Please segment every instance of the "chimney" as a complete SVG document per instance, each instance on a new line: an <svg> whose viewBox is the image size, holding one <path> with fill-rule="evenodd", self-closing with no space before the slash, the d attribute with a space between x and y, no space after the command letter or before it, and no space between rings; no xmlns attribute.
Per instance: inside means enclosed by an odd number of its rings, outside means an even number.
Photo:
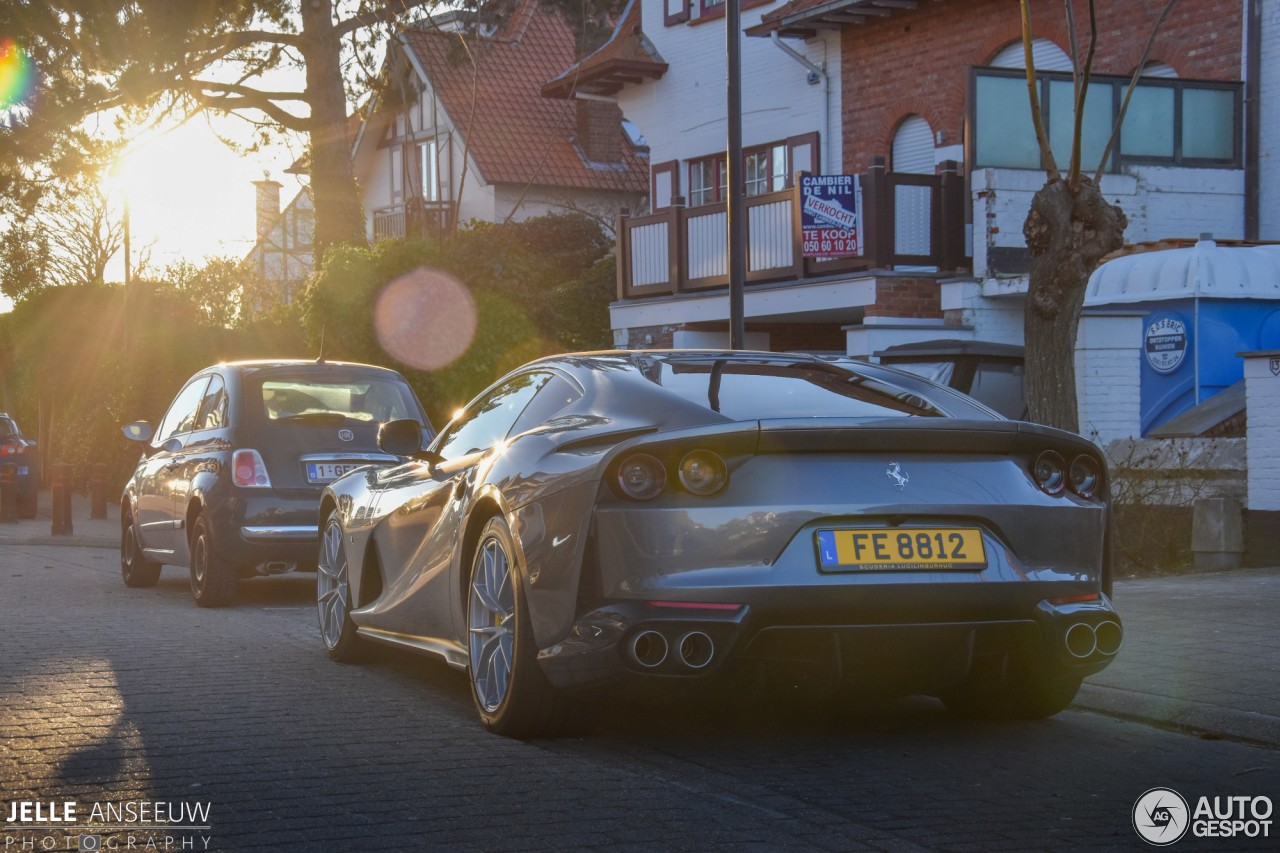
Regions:
<svg viewBox="0 0 1280 853"><path fill-rule="evenodd" d="M252 182L256 188L256 232L259 240L269 234L279 217L280 211L280 190L282 185L278 182L269 179L268 175L264 172L264 179Z"/></svg>
<svg viewBox="0 0 1280 853"><path fill-rule="evenodd" d="M577 122L577 141L587 160L597 163L617 163L622 161L622 112L615 103L578 98L575 102Z"/></svg>

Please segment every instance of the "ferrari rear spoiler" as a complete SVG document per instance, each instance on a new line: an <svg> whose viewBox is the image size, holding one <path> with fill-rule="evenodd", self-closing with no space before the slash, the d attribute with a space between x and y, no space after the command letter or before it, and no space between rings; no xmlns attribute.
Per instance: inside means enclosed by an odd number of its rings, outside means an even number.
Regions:
<svg viewBox="0 0 1280 853"><path fill-rule="evenodd" d="M757 452L829 452L833 451L989 453L1037 452L1049 448L1091 453L1100 457L1099 447L1070 432L1019 421L984 421L943 418L900 418L869 420L822 419L772 419L759 421Z"/></svg>

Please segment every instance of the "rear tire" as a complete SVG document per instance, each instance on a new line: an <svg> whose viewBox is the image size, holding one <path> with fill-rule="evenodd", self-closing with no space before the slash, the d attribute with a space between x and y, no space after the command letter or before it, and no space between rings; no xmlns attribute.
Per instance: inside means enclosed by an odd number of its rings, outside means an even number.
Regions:
<svg viewBox="0 0 1280 853"><path fill-rule="evenodd" d="M121 573L125 586L133 588L145 588L155 586L159 581L162 565L146 558L137 537L137 526L131 514L127 512L122 519L120 553Z"/></svg>
<svg viewBox="0 0 1280 853"><path fill-rule="evenodd" d="M333 510L325 522L319 548L317 568L317 608L321 637L330 658L340 662L355 662L363 658L368 650L368 643L357 635L356 628L350 616L350 571L343 541L343 533L337 510Z"/></svg>
<svg viewBox="0 0 1280 853"><path fill-rule="evenodd" d="M549 683L537 662L537 651L522 585L513 539L505 520L499 516L490 519L481 533L473 558L467 605L469 665L473 702L484 726L498 735L519 738L534 738L567 733L578 726L580 711Z"/></svg>
<svg viewBox="0 0 1280 853"><path fill-rule="evenodd" d="M19 493L17 500L17 516L22 519L36 519L38 512L38 494L34 490L27 493Z"/></svg>
<svg viewBox="0 0 1280 853"><path fill-rule="evenodd" d="M192 530L190 545L190 584L193 597L200 607L219 607L228 605L234 600L238 581L237 568L219 556L215 549L208 519L202 512L197 518Z"/></svg>

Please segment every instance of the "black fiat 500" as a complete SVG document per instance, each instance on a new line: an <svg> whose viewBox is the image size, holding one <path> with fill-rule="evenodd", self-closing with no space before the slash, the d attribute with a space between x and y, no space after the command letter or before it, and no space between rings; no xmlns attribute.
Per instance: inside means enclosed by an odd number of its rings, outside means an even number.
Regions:
<svg viewBox="0 0 1280 853"><path fill-rule="evenodd" d="M432 432L413 390L399 373L385 368L350 363L283 361L223 363L200 371L184 385L157 426L141 420L123 426L125 437L145 445L144 453L121 498L121 571L126 586L143 588L157 584L162 564L189 567L191 591L200 607L222 606L232 602L240 578L314 569L319 497L325 484L360 466L396 463L397 458L377 450L377 432L382 423L407 417L424 425L424 439Z"/></svg>

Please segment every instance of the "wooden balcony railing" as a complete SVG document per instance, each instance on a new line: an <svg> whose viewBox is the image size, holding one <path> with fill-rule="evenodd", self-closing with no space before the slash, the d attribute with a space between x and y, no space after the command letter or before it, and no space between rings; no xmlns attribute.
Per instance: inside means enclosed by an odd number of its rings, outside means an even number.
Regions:
<svg viewBox="0 0 1280 853"><path fill-rule="evenodd" d="M373 210L373 241L393 238L437 236L446 233L452 228L456 205L452 202L426 202L411 200L408 204L383 207Z"/></svg>
<svg viewBox="0 0 1280 853"><path fill-rule="evenodd" d="M814 259L802 257L798 188L746 198L747 223L746 282L787 281L845 272L906 266L933 266L942 271L954 271L970 265L964 254L964 183L954 162L948 160L937 175L887 173L883 159L878 157L870 171L858 176L862 199L862 256L842 259ZM685 208L678 197L674 205L647 216L619 218L618 299L633 299L727 287L727 216L724 204Z"/></svg>

